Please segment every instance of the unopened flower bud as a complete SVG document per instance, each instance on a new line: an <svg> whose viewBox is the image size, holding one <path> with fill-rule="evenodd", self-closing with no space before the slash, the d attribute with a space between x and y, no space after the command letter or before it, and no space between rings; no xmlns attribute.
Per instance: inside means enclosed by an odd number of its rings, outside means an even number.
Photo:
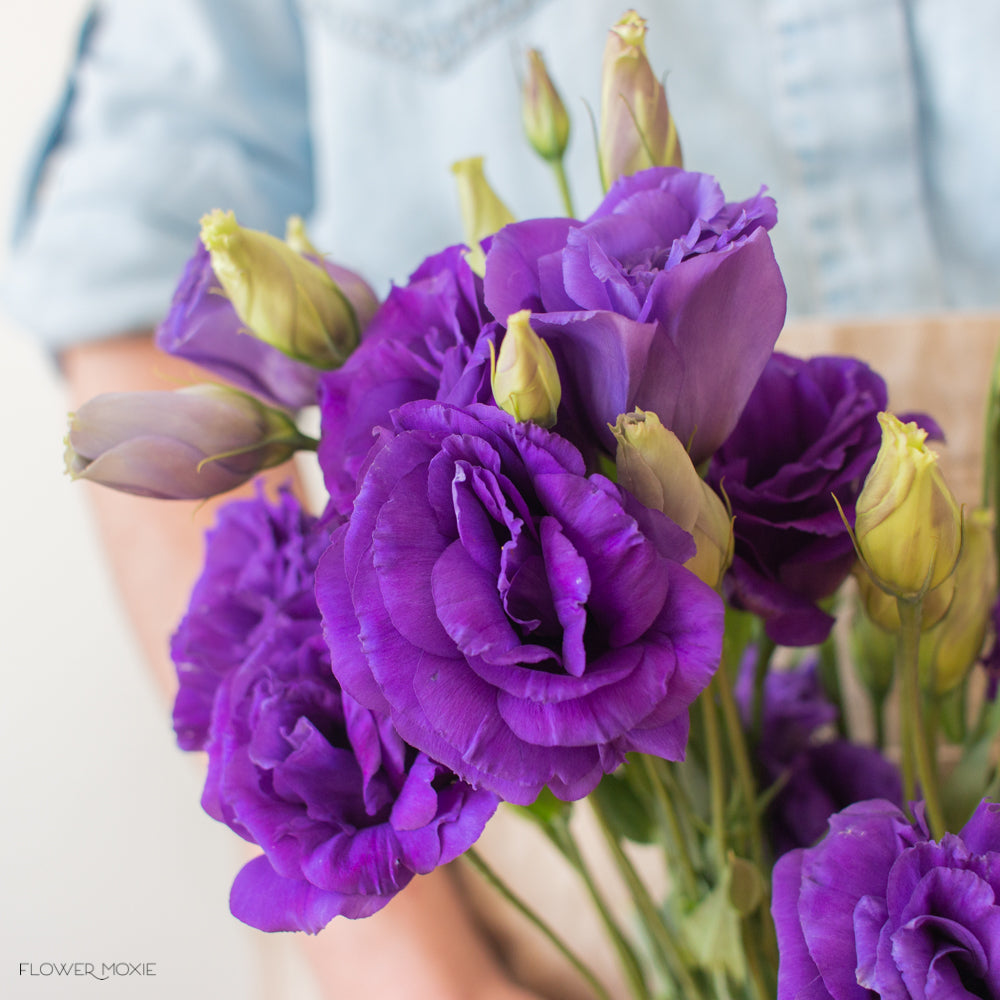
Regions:
<svg viewBox="0 0 1000 1000"><path fill-rule="evenodd" d="M954 572L962 542L962 513L940 472L936 455L925 446L927 432L914 423L904 424L891 414L881 412L878 417L882 428L882 444L856 504L855 536L859 554L879 584L895 596L912 601L936 588Z"/></svg>
<svg viewBox="0 0 1000 1000"><path fill-rule="evenodd" d="M522 310L508 317L507 330L500 347L498 356L494 356L491 343L491 384L494 397L498 406L519 421L531 421L544 427L554 426L561 397L561 386L554 358L548 345L530 328L530 310Z"/></svg>
<svg viewBox="0 0 1000 1000"><path fill-rule="evenodd" d="M246 393L219 385L205 384L174 391L122 392L96 396L71 415L65 453L66 471L75 479L85 479L122 492L162 499L201 499L231 491L263 470L283 463L296 451L312 445L285 412L269 407Z"/></svg>
<svg viewBox="0 0 1000 1000"><path fill-rule="evenodd" d="M925 687L937 696L944 695L959 685L980 656L991 619L997 584L993 547L993 516L991 511L979 508L966 519L962 551L953 576L955 596L945 616L923 639L920 646L921 679Z"/></svg>
<svg viewBox="0 0 1000 1000"><path fill-rule="evenodd" d="M647 57L645 47L646 22L634 11L629 11L610 31L604 53L602 72L601 122L598 148L601 177L606 191L617 178L653 166L682 166L682 156L675 124L669 109L664 88L654 74Z"/></svg>
<svg viewBox="0 0 1000 1000"><path fill-rule="evenodd" d="M456 180L466 243L470 249L467 260L473 271L481 277L485 274L485 255L480 244L483 239L516 220L514 216L491 187L485 176L482 157L471 157L453 163L451 168Z"/></svg>
<svg viewBox="0 0 1000 1000"><path fill-rule="evenodd" d="M664 427L656 413L637 410L632 413L619 415L613 430L617 442L616 461L619 482L646 506L663 512L682 528L693 535L698 551L685 565L707 585L717 588L732 561L734 545L732 518L719 496L698 474L686 450L675 434Z"/></svg>
<svg viewBox="0 0 1000 1000"><path fill-rule="evenodd" d="M233 213L216 210L202 218L201 239L211 258L212 269L241 320L252 334L289 356L321 368L333 368L343 363L357 344L360 331L359 319L351 302L325 268L301 255L284 241L270 234L240 227Z"/></svg>
<svg viewBox="0 0 1000 1000"><path fill-rule="evenodd" d="M301 216L291 215L286 221L285 243L297 253L304 256L318 258L322 256L311 241Z"/></svg>
<svg viewBox="0 0 1000 1000"><path fill-rule="evenodd" d="M300 216L290 216L286 223L285 243L292 249L322 267L334 282L353 310L359 332L363 334L379 305L378 299L370 285L357 273L330 260L313 245L305 227L304 222Z"/></svg>
<svg viewBox="0 0 1000 1000"><path fill-rule="evenodd" d="M562 100L549 75L541 53L535 49L529 49L527 54L528 70L522 89L522 119L527 138L537 153L545 160L556 161L561 159L567 147L570 129L570 121Z"/></svg>
<svg viewBox="0 0 1000 1000"><path fill-rule="evenodd" d="M901 627L897 598L883 590L872 579L862 566L858 565L854 573L857 584L860 603L866 616L877 626L887 632L894 633L899 631ZM928 631L940 622L948 612L955 594L955 584L952 576L935 589L926 593L922 599L921 630Z"/></svg>

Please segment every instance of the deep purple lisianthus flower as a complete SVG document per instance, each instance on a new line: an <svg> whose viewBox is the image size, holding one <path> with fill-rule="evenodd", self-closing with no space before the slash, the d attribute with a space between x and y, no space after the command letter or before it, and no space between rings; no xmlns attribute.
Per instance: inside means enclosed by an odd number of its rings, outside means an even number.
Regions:
<svg viewBox="0 0 1000 1000"><path fill-rule="evenodd" d="M730 433L777 339L785 316L786 294L767 231L777 221L774 201L761 193L747 201L728 204L713 177L672 168L654 168L617 180L596 212L584 223L566 219L536 219L508 226L495 235L486 261L486 306L500 321L521 308L533 310L532 326L549 343L559 363L565 402L575 421L586 420L589 433L613 453L615 443L608 427L619 414L636 408L652 411L687 444L696 464L708 457Z"/></svg>
<svg viewBox="0 0 1000 1000"><path fill-rule="evenodd" d="M318 551L328 541L328 532L285 495L274 508L260 499L227 506L209 540L205 571L174 647L182 686L174 719L183 745L205 747L210 761L202 801L207 812L265 851L238 873L229 899L234 916L260 929L318 931L335 916L364 917L380 909L418 873L425 873L459 855L476 840L498 803L492 793L475 790L401 740L386 716L363 708L341 690L333 675L311 584ZM250 560L243 573L236 564L240 554Z"/></svg>
<svg viewBox="0 0 1000 1000"><path fill-rule="evenodd" d="M168 314L157 330L156 343L161 350L192 362L271 403L291 409L315 405L319 370L308 364L292 359L279 350L247 332L213 272L208 252L199 240L194 254L185 266ZM356 274L331 262L319 260L353 305L361 330L368 324L377 303L374 293Z"/></svg>
<svg viewBox="0 0 1000 1000"><path fill-rule="evenodd" d="M774 869L772 910L777 930L780 958L777 1000L808 997L812 1000L868 1000L873 996L898 1000L1000 998L1000 805L983 801L959 835L947 833L939 843L931 840L922 822L914 827L892 803L874 800L853 805L831 818L829 834L815 847L785 854Z"/></svg>
<svg viewBox="0 0 1000 1000"><path fill-rule="evenodd" d="M217 524L206 535L206 556L202 573L192 589L188 610L171 640L171 654L178 674L179 688L174 707L174 727L180 746L187 751L203 749L208 735L212 704L220 681L239 667L253 649L265 624L278 615L287 620L315 621L318 615L314 592L315 566L329 542L329 531L307 513L293 495L283 490L273 504L267 503L260 492L255 500L229 503L220 510Z"/></svg>
<svg viewBox="0 0 1000 1000"><path fill-rule="evenodd" d="M415 399L440 399L460 404L490 400L488 339L493 338L496 325L484 307L482 282L465 261L465 247L455 245L425 260L404 286L393 288L364 334L361 343L343 367L322 377L320 391L322 434L318 455L334 509L348 512L355 491L357 475L373 440L376 427L388 427L390 410Z"/></svg>
<svg viewBox="0 0 1000 1000"><path fill-rule="evenodd" d="M760 741L753 757L766 783L783 782L781 789L769 804L766 818L770 842L776 857L794 848L810 846L826 831L828 818L851 803L873 798L886 799L899 806L902 802L902 782L897 768L876 749L833 737L832 727L837 719L837 708L824 697L816 662L812 660L789 670L771 669L764 682ZM745 725L751 722L755 657L753 650L744 660L737 683L736 693Z"/></svg>
<svg viewBox="0 0 1000 1000"><path fill-rule="evenodd" d="M403 737L474 785L491 789L509 801L527 805L546 784L564 800L583 797L633 749L677 760L685 752L688 707L710 679L719 659L722 627L722 600L681 565L693 552L693 539L659 512L650 511L602 476L586 476L581 454L563 438L530 424L520 424L495 407L474 404L464 409L423 400L401 407L370 457L348 525L338 529L317 573L317 593L337 674L344 688L369 708L387 711Z"/></svg>
<svg viewBox="0 0 1000 1000"><path fill-rule="evenodd" d="M835 494L852 524L858 492L882 442L877 413L887 407L887 391L883 379L859 360L843 357L817 357L805 361L777 353L769 360L732 434L715 454L706 479L726 493L734 511L735 558L725 584L732 602L763 617L769 637L784 645L810 645L824 640L834 620L815 603L833 594L847 576L855 560L854 547L830 494Z"/></svg>

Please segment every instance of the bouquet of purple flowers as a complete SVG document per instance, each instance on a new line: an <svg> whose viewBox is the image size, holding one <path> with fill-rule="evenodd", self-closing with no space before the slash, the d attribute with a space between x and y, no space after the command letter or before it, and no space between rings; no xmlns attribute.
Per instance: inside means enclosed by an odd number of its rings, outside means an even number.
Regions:
<svg viewBox="0 0 1000 1000"><path fill-rule="evenodd" d="M140 495L178 500L223 494L301 451L315 451L326 497L311 511L289 491L230 502L207 537L205 566L171 645L180 685L173 718L180 747L208 752L203 808L263 851L235 877L231 912L258 929L318 931L335 917L368 917L420 875L463 855L503 887L473 846L497 808L518 808L587 877L568 819L578 801L589 801L634 903L643 934L633 938L610 916L606 926L634 999L1000 997L1000 813L995 748L1000 645L983 655L997 624L992 457L983 506L963 516L925 442L942 434L931 417L890 415L885 380L851 357L794 358L774 351L785 317L785 288L769 239L777 208L766 192L729 202L712 176L685 171L667 100L644 55L644 21L631 11L611 31L605 56L598 156L607 195L587 218L575 217L561 165L569 119L538 53L530 54L524 119L531 144L556 170L567 216L514 222L473 159L457 167L468 230L466 242L431 255L380 303L364 280L318 253L294 219L285 239L245 229L222 210L209 215L157 339L161 349L196 362L228 383L94 398L71 417L67 461L72 475ZM842 680L850 669L872 702L877 739L860 742L846 724ZM672 879L665 899L651 891L626 848L628 841L660 844ZM536 919L603 998L610 993L559 932ZM848 664L833 629L839 616L854 635ZM953 746L951 780L941 783L939 744ZM300 413L319 407L319 439L304 432ZM1000 405L989 417L995 454ZM898 701L899 733L884 723Z"/></svg>

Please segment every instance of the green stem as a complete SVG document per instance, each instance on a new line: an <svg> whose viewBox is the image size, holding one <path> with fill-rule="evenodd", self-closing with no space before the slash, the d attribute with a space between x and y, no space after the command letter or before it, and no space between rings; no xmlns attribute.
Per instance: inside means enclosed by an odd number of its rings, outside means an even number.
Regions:
<svg viewBox="0 0 1000 1000"><path fill-rule="evenodd" d="M657 771L651 756L644 754L640 755L649 784L667 830L670 841L674 846L673 859L678 861L683 890L690 899L695 899L698 891L698 875L690 854L688 839L682 826L675 805Z"/></svg>
<svg viewBox="0 0 1000 1000"><path fill-rule="evenodd" d="M837 656L836 643L832 634L822 643L819 649L819 668L822 685L828 701L834 704L837 709L837 715L836 724L839 735L845 738L849 735L847 731L847 718L840 679ZM835 609L830 609L831 613L835 613Z"/></svg>
<svg viewBox="0 0 1000 1000"><path fill-rule="evenodd" d="M543 829L551 840L580 876L594 904L616 952L631 993L635 1000L648 1000L649 992L644 973L635 952L611 911L580 852L575 840L566 823L545 825Z"/></svg>
<svg viewBox="0 0 1000 1000"><path fill-rule="evenodd" d="M761 820L757 800L758 790L745 734L732 688L731 679L726 663L722 663L715 679L728 740L734 763L748 821L750 856L761 872L765 872L765 860Z"/></svg>
<svg viewBox="0 0 1000 1000"><path fill-rule="evenodd" d="M600 1000L611 1000L611 995L594 973L576 954L542 917L517 895L509 887L478 853L474 848L470 848L464 856L468 861L503 897L535 926L557 949L588 983Z"/></svg>
<svg viewBox="0 0 1000 1000"><path fill-rule="evenodd" d="M662 917L645 884L621 846L596 798L592 804L610 852L638 910L653 947L653 953L663 974L676 983L686 1000L703 1000L704 994L692 975L678 946Z"/></svg>
<svg viewBox="0 0 1000 1000"><path fill-rule="evenodd" d="M924 725L919 678L919 648L922 607L921 600L907 601L900 598L897 602L901 623L899 638L899 671L901 679L901 710L909 733L910 753L923 796L929 825L933 839L940 840L945 831L944 816L937 782L936 765L929 735Z"/></svg>
<svg viewBox="0 0 1000 1000"><path fill-rule="evenodd" d="M573 202L564 165L562 158L551 161L565 212L568 217L574 218L575 214Z"/></svg>
<svg viewBox="0 0 1000 1000"><path fill-rule="evenodd" d="M759 937L754 937L750 923L744 922L742 936L744 947L744 951L747 961L749 978L753 988L756 1000L773 1000L776 990L776 983L769 984L758 951Z"/></svg>
<svg viewBox="0 0 1000 1000"><path fill-rule="evenodd" d="M757 659L755 663L751 720L751 743L756 746L760 741L763 725L764 686L771 659L777 645L765 635L759 639Z"/></svg>
<svg viewBox="0 0 1000 1000"><path fill-rule="evenodd" d="M715 849L716 871L720 872L725 864L727 843L726 824L726 786L722 742L714 696L716 684L714 679L698 700L700 705L705 734L709 782L712 838Z"/></svg>
<svg viewBox="0 0 1000 1000"><path fill-rule="evenodd" d="M733 692L727 664L723 661L712 684L717 688L728 740L736 771L737 782L741 790L748 827L750 858L764 878L765 892L755 922L759 924L756 945L762 946L773 967L777 965L777 945L774 927L770 914L770 879L766 876L770 866L765 854L762 818L758 805L757 786L746 738ZM752 975L760 976L759 967L756 974L751 967ZM762 988L760 982L756 982L758 993ZM761 997L768 997L765 989Z"/></svg>
<svg viewBox="0 0 1000 1000"><path fill-rule="evenodd" d="M873 696L871 701L874 720L876 745L880 750L884 751L886 747L886 735L885 708L886 700L885 695Z"/></svg>

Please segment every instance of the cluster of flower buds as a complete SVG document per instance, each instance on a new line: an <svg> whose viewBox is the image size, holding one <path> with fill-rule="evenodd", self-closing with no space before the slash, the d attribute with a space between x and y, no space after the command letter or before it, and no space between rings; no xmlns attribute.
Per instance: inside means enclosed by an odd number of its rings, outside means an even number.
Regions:
<svg viewBox="0 0 1000 1000"><path fill-rule="evenodd" d="M716 492L699 476L684 446L673 432L664 428L656 413L637 411L619 416L613 430L617 442L616 461L619 482L649 508L663 511L679 526L693 535L697 552L685 565L704 582L717 590L732 561L734 548L733 524L731 515Z"/></svg>
<svg viewBox="0 0 1000 1000"><path fill-rule="evenodd" d="M997 585L993 541L994 518L991 510L979 509L965 517L941 474L936 455L926 445L927 432L913 423L904 423L889 413L878 414L883 434L881 447L857 502L855 540L862 568L856 574L861 602L868 619L890 633L900 630L899 601L921 603L920 675L923 688L937 698L957 689L979 657L987 635Z"/></svg>
<svg viewBox="0 0 1000 1000"><path fill-rule="evenodd" d="M165 499L201 499L231 491L262 471L287 461L296 451L315 448L316 442L299 431L290 412L315 402L318 371L338 366L349 356L379 303L371 289L357 274L323 259L309 241L300 218L289 219L287 240L239 226L232 212L214 211L202 219L201 244L185 269L168 318L157 333L157 344L166 351L193 362L248 391L211 383L171 392L108 393L85 403L71 418L65 445L68 474L124 492Z"/></svg>

